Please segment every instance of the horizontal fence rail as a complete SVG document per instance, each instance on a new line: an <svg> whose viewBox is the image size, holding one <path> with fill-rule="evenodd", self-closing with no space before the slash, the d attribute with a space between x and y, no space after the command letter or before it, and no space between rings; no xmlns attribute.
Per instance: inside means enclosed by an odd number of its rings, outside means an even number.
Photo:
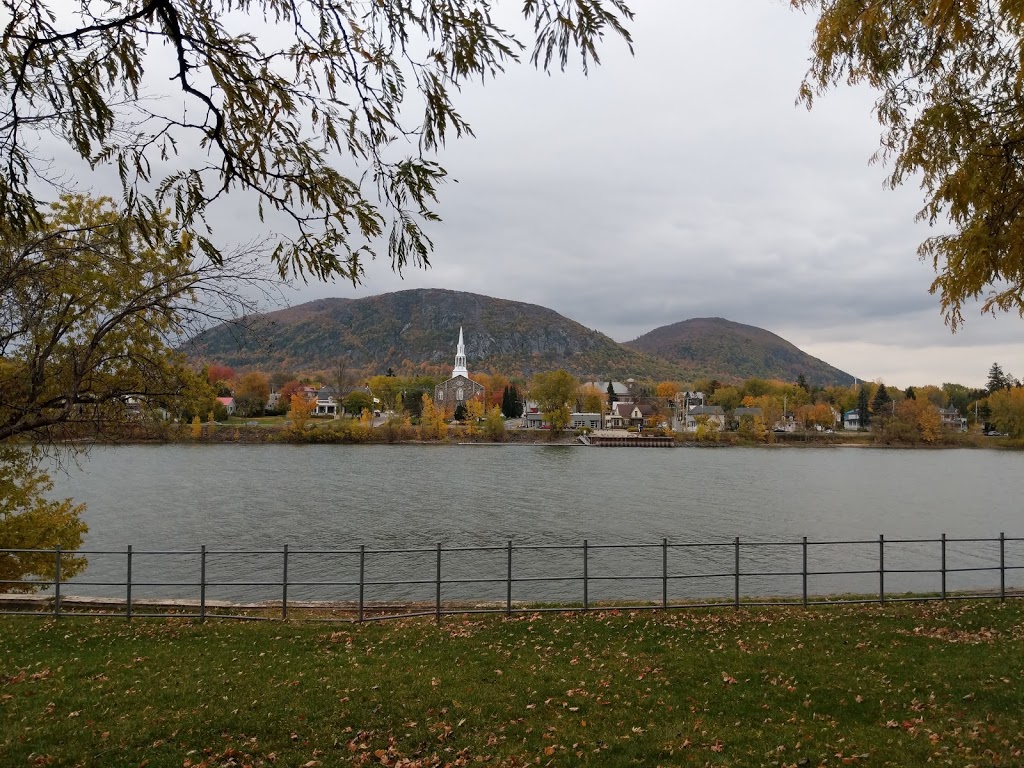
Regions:
<svg viewBox="0 0 1024 768"><path fill-rule="evenodd" d="M889 539L769 541L724 540L639 543L515 544L391 548L305 549L200 549L122 550L0 549L0 559L43 555L52 559L52 578L0 582L0 615L147 617L289 619L289 609L307 619L356 622L418 616L441 617L456 614L730 607L966 599L1000 599L1024 597L1024 539L1000 535L996 538ZM65 579L68 556L90 560L84 576Z"/></svg>

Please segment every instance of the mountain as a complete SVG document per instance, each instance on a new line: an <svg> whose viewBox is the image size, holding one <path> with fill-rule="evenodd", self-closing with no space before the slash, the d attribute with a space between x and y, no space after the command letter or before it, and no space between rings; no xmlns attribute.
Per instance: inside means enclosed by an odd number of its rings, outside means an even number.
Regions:
<svg viewBox="0 0 1024 768"><path fill-rule="evenodd" d="M390 367L405 369L430 366L449 367L453 364L459 326L463 326L470 370L529 374L561 367L581 377L628 377L656 379L686 379L699 372L694 365L679 366L622 345L599 333L542 306L441 289L414 289L356 299L322 299L259 316L237 324L224 324L203 332L181 348L195 361L215 361L238 368L306 371L331 369L343 355L353 369L367 368L379 373Z"/></svg>
<svg viewBox="0 0 1024 768"><path fill-rule="evenodd" d="M351 369L381 373L389 367L404 371L446 372L453 365L459 326L463 326L470 371L531 375L536 372L564 368L579 377L689 381L708 376L730 382L754 376L794 381L801 372L811 384L849 383L853 377L810 356L769 331L716 318L689 320L660 328L623 345L545 307L462 292L437 289L414 289L356 299L334 298L322 299L209 329L182 347L192 360L214 362L242 369L301 371L331 370L343 356Z"/></svg>
<svg viewBox="0 0 1024 768"><path fill-rule="evenodd" d="M809 383L819 385L852 384L853 376L809 355L779 336L763 329L730 321L722 318L696 318L658 328L624 345L635 350L659 357L680 366L699 365L711 371L712 375L725 379L743 379L754 377L795 381L801 373Z"/></svg>

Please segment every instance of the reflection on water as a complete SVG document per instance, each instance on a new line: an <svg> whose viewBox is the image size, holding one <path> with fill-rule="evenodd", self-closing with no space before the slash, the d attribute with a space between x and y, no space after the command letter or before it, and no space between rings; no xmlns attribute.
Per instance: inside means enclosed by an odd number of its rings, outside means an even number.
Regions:
<svg viewBox="0 0 1024 768"><path fill-rule="evenodd" d="M505 600L508 545L572 545L568 550L514 550L513 577L539 580L514 584L514 600L582 600L583 540L588 540L589 599L660 599L665 566L660 542L667 537L670 598L732 596L735 566L734 536L741 537L741 588L745 594L799 595L802 585L802 536L815 542L851 539L866 543L839 547L812 543L807 550L810 592L876 592L880 534L886 536L885 565L889 571L939 568L941 532L955 538L1021 535L1016 506L1024 490L1019 453L973 450L781 449L648 449L535 446L174 446L96 448L80 466L55 475L55 494L87 502L87 549L113 552L90 555L90 568L67 593L122 595L123 588L102 584L126 580L126 549L185 551L189 554L133 554L134 595L196 597L200 569L199 546L207 546L208 598L279 599L284 565L283 546L289 545L289 598L355 600L358 590L360 544L371 550L406 548L429 551L365 556L366 600L433 599L437 543L443 544L442 575L446 599ZM948 544L948 568L977 568L999 565L998 543ZM886 590L939 590L936 574L886 573ZM998 573L964 572L949 575L948 589L998 586ZM1024 565L1024 546L1009 541L1005 551L1007 565ZM486 552L449 552L450 547L495 546ZM867 573L839 578L824 573L841 569ZM643 544L651 547L601 549L612 544ZM1010 570L1007 584L1019 584L1018 571ZM226 550L256 551L252 554L217 554ZM258 582L261 586L239 587L230 582ZM398 580L422 581L412 585L386 584ZM902 538L934 541L900 544Z"/></svg>

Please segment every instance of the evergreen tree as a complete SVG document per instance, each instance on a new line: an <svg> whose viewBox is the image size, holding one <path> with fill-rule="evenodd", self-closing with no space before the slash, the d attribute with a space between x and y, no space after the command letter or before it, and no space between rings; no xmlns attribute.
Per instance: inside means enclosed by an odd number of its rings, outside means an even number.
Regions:
<svg viewBox="0 0 1024 768"><path fill-rule="evenodd" d="M800 374L797 379L797 385L801 388L806 392L810 393L810 387L804 375Z"/></svg>
<svg viewBox="0 0 1024 768"><path fill-rule="evenodd" d="M506 415L510 418L520 418L523 413L523 403L522 398L516 385L512 384L509 388L509 404L510 410Z"/></svg>
<svg viewBox="0 0 1024 768"><path fill-rule="evenodd" d="M609 380L607 390L608 404L609 412L614 408L614 404L617 400L613 385L611 380Z"/></svg>
<svg viewBox="0 0 1024 768"><path fill-rule="evenodd" d="M507 418L511 417L511 409L509 400L510 390L507 384L503 389L501 404L501 413Z"/></svg>
<svg viewBox="0 0 1024 768"><path fill-rule="evenodd" d="M460 422L465 421L467 414L467 410L465 404L460 401L454 412L454 419Z"/></svg>
<svg viewBox="0 0 1024 768"><path fill-rule="evenodd" d="M990 369L987 387L989 394L1003 389L1007 389L1011 386L1012 378L1002 370L1001 366L997 363L993 363Z"/></svg>
<svg viewBox="0 0 1024 768"><path fill-rule="evenodd" d="M905 398L908 400L916 400L916 394L912 386L907 386L905 393Z"/></svg>
<svg viewBox="0 0 1024 768"><path fill-rule="evenodd" d="M871 404L871 412L876 415L881 415L887 410L892 399L887 390L884 383L880 383Z"/></svg>
<svg viewBox="0 0 1024 768"><path fill-rule="evenodd" d="M860 422L860 426L863 430L870 424L870 417L868 391L867 384L861 386L858 396L858 402L857 406Z"/></svg>

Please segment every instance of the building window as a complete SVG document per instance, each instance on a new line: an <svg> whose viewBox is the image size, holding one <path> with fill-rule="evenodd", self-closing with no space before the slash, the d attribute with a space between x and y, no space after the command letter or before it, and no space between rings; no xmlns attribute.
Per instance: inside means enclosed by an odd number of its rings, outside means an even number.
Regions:
<svg viewBox="0 0 1024 768"><path fill-rule="evenodd" d="M440 400L444 400L444 391L443 389L438 391L437 395L437 399Z"/></svg>
<svg viewBox="0 0 1024 768"><path fill-rule="evenodd" d="M464 398L464 391L462 386L458 387L456 392L457 398L458 401L462 401Z"/></svg>

